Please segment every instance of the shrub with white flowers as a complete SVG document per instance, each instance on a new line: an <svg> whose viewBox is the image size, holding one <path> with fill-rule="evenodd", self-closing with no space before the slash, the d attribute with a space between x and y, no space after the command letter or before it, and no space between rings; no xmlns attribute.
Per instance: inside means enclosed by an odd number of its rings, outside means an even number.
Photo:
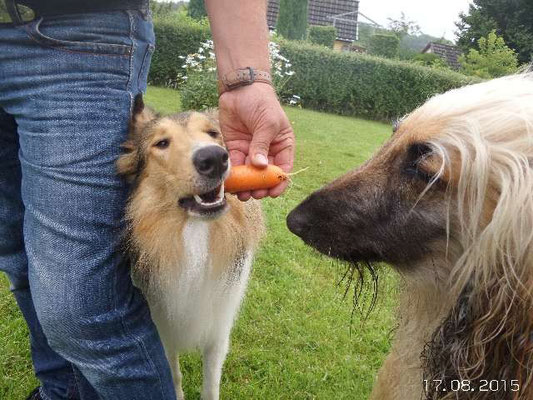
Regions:
<svg viewBox="0 0 533 400"><path fill-rule="evenodd" d="M212 107L216 107L218 103L216 65L216 60L214 50L214 45L212 40L207 40L201 44L197 52L180 58L184 60L183 68L185 72L178 75L176 84L180 89L180 93L182 100L182 107L186 109L204 109ZM295 106L300 106L300 97L287 92L284 88L288 81L295 73L289 60L280 53L280 46L274 42L269 42L269 49L273 83L279 97L284 103Z"/></svg>

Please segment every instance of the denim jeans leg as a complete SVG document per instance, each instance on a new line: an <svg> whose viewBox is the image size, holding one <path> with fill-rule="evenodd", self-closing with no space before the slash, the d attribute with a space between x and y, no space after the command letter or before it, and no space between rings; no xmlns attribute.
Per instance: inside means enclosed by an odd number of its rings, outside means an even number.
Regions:
<svg viewBox="0 0 533 400"><path fill-rule="evenodd" d="M25 319L29 329L32 360L36 377L40 380L42 392L58 398L79 398L75 392L76 388L71 363L67 361L50 348L44 335L34 309L28 279L27 258L24 250L23 231L23 222L24 208L21 197L21 173L18 155L19 147L18 143L17 126L13 117L0 108L0 269L6 273L11 284L10 288Z"/></svg>
<svg viewBox="0 0 533 400"><path fill-rule="evenodd" d="M167 360L144 298L131 282L128 260L120 256L120 246L126 190L125 184L117 178L114 164L126 135L134 95L146 87L146 76L153 44L152 25L138 12L131 11L54 17L35 21L19 29L13 35L23 35L7 49L13 54L20 50L20 57L8 57L3 64L0 53L0 104L16 118L20 143L19 157L22 174L22 198L24 205L24 237L32 299L41 326L51 348L75 366L103 400L175 400L175 395ZM85 393L82 384L79 388L82 400L97 398L92 393ZM11 73L2 87L3 67Z"/></svg>

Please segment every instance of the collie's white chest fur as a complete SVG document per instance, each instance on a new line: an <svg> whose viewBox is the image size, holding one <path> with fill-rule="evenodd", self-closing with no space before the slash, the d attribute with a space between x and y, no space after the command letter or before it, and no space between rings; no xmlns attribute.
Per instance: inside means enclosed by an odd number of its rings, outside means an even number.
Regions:
<svg viewBox="0 0 533 400"><path fill-rule="evenodd" d="M209 254L210 233L209 228L209 221L191 219L185 224L182 235L183 247L183 254L182 265L176 266L174 276L171 270L162 285L161 296L155 308L153 316L164 342L178 352L195 348L202 348L217 340L219 335L228 335L231 330L232 324L244 294L250 271L252 257L251 252L244 253L242 258L234 260L234 265L228 266L224 273L218 276L213 273L213 255Z"/></svg>
<svg viewBox="0 0 533 400"><path fill-rule="evenodd" d="M183 257L175 269L168 269L166 276L162 277L157 297L149 299L153 318L158 328L167 356L172 367L178 398L183 398L178 360L178 353L197 348L203 352L204 364L204 383L203 398L217 399L222 365L228 350L231 329L245 291L250 271L253 254L252 249L247 249L220 273L213 273L214 255L209 252L211 240L210 233L210 222L198 219L190 219L184 226L182 233Z"/></svg>
<svg viewBox="0 0 533 400"><path fill-rule="evenodd" d="M229 266L223 274L217 277L213 272L213 265L209 249L210 237L208 221L192 219L185 224L182 235L183 247L183 254L182 265L176 266L174 276L171 270L162 285L161 297L154 318L166 345L171 344L175 351L180 351L203 347L216 340L219 334L228 335L245 290L251 266L251 254L244 254L242 260L235 260L235 265ZM238 279L231 273L236 269L240 269Z"/></svg>

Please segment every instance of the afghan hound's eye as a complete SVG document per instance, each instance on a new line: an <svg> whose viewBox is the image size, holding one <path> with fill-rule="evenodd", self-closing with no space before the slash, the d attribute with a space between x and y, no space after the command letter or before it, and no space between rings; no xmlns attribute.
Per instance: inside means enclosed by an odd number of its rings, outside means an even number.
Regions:
<svg viewBox="0 0 533 400"><path fill-rule="evenodd" d="M407 153L407 158L406 163L405 170L409 175L413 175L417 177L422 179L427 182L431 181L434 177L434 175L420 168L420 164L433 153L433 151L430 146L424 143L415 143L410 146Z"/></svg>
<svg viewBox="0 0 533 400"><path fill-rule="evenodd" d="M154 147L156 147L160 149L167 149L170 144L170 140L168 139L164 139L160 140L154 144Z"/></svg>
<svg viewBox="0 0 533 400"><path fill-rule="evenodd" d="M207 133L213 138L217 138L219 136L219 132L217 130L211 129L212 130L208 130Z"/></svg>

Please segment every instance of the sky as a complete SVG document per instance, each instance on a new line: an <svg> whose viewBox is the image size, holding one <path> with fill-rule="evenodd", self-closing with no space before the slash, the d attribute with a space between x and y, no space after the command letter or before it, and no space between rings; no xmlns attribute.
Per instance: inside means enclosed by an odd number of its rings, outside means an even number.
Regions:
<svg viewBox="0 0 533 400"><path fill-rule="evenodd" d="M387 17L399 19L402 11L406 14L407 19L415 21L420 27L422 32L433 36L440 37L444 36L447 39L455 41L456 37L455 34L456 28L454 22L458 21L460 12L468 10L470 0L360 0L359 6L360 12L384 26L388 25ZM360 21L367 22L364 18L360 17Z"/></svg>
<svg viewBox="0 0 533 400"><path fill-rule="evenodd" d="M454 23L458 21L460 12L467 11L470 0L360 0L359 6L362 13L385 27L388 25L388 17L396 19L400 19L402 10L408 19L417 23L420 27L422 32L437 37L444 37L455 42L455 34L456 28ZM362 16L359 21L367 22Z"/></svg>

